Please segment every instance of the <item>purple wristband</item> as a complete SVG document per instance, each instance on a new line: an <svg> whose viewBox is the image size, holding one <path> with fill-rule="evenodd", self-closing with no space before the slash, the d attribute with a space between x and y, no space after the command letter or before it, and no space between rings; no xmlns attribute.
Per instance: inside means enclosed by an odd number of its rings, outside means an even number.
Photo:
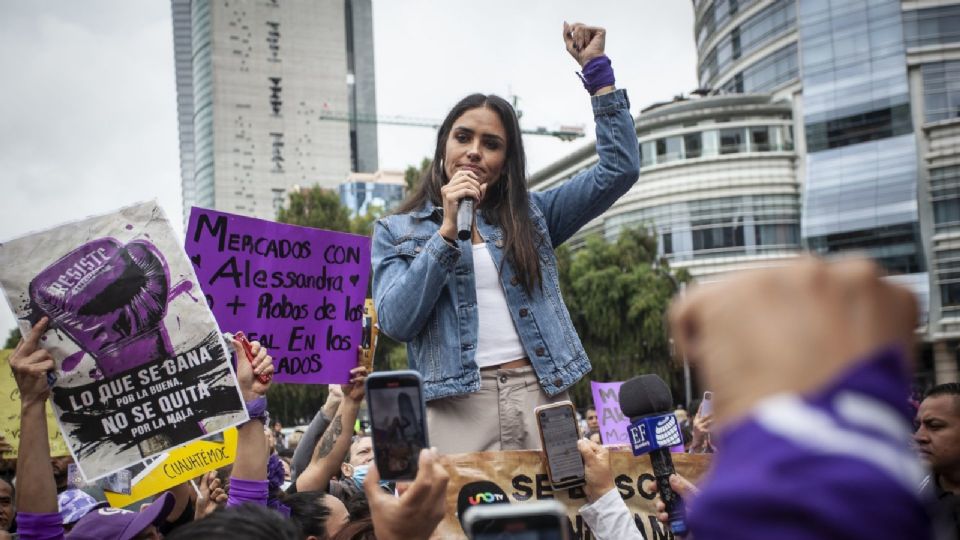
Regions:
<svg viewBox="0 0 960 540"><path fill-rule="evenodd" d="M21 538L25 539L46 540L62 540L64 536L63 520L59 513L36 513L18 512L17 517L18 531Z"/></svg>
<svg viewBox="0 0 960 540"><path fill-rule="evenodd" d="M268 423L267 404L267 399L265 396L261 396L250 401L245 402L245 406L247 410L250 420L259 420L263 421L265 425Z"/></svg>
<svg viewBox="0 0 960 540"><path fill-rule="evenodd" d="M582 73L576 73L583 83L584 87L591 95L595 94L597 90L606 86L611 86L615 84L615 79L610 59L604 54L589 61L582 69Z"/></svg>

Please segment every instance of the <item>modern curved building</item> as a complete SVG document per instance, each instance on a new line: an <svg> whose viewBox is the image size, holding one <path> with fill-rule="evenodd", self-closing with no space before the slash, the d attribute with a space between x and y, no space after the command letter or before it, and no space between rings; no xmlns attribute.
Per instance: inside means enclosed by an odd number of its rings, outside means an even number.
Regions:
<svg viewBox="0 0 960 540"><path fill-rule="evenodd" d="M798 159L798 175L803 195L801 233L804 246L819 253L863 251L882 263L895 279L913 288L923 304L922 332L933 351L927 379L940 381L957 380L960 333L960 2L945 0L693 0L698 57L698 74L701 87L720 94L765 91L792 101Z"/></svg>
<svg viewBox="0 0 960 540"><path fill-rule="evenodd" d="M641 179L632 191L586 229L613 237L622 225L646 223L657 231L664 256L703 279L731 269L780 261L801 247L824 255L851 251L868 254L882 264L895 280L912 288L920 300L923 316L919 332L924 339L921 385L960 379L960 46L960 0L692 0L699 88L696 93L710 97L648 108L638 117L638 136L643 158ZM587 147L532 176L531 189L547 189L597 159ZM770 142L753 143L765 126ZM719 148L714 156L705 153L714 143Z"/></svg>
<svg viewBox="0 0 960 540"><path fill-rule="evenodd" d="M613 240L623 227L645 226L657 235L659 252L674 267L687 268L698 280L709 280L721 273L751 267L769 265L795 255L799 250L800 199L796 176L790 102L774 102L769 95L731 95L685 100L653 106L642 112L636 124L641 154L641 177L637 184L601 217L588 224L570 241L575 248L595 232ZM588 146L531 177L531 190L547 190L597 161L593 146Z"/></svg>

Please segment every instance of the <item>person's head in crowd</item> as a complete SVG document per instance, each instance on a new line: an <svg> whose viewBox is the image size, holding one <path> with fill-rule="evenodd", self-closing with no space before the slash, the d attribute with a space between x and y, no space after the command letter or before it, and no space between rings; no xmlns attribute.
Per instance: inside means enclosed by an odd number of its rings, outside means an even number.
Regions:
<svg viewBox="0 0 960 540"><path fill-rule="evenodd" d="M940 477L941 488L945 488L943 480L953 485L953 491L960 493L960 457L960 383L947 383L936 386L929 391L921 403L916 417L917 427L914 437L921 459L928 463L934 474Z"/></svg>
<svg viewBox="0 0 960 540"><path fill-rule="evenodd" d="M300 530L301 538L305 540L322 540L328 538L328 519L331 513L326 503L326 499L331 498L321 491L307 491L289 495L284 498L284 503L290 510L290 517Z"/></svg>
<svg viewBox="0 0 960 540"><path fill-rule="evenodd" d="M71 531L78 521L92 511L109 505L107 503L98 501L93 497L80 489L72 488L64 491L58 495L58 509L66 531Z"/></svg>
<svg viewBox="0 0 960 540"><path fill-rule="evenodd" d="M352 521L345 526L334 536L329 540L376 540L376 535L373 526L372 518L366 518Z"/></svg>
<svg viewBox="0 0 960 540"><path fill-rule="evenodd" d="M364 491L360 490L352 491L344 490L342 494L339 496L347 509L351 522L370 517L370 508Z"/></svg>
<svg viewBox="0 0 960 540"><path fill-rule="evenodd" d="M283 516L277 512L264 506L253 504L243 504L214 512L206 518L192 522L176 529L166 538L170 540L208 540L226 538L233 540L302 540L294 521Z"/></svg>
<svg viewBox="0 0 960 540"><path fill-rule="evenodd" d="M273 424L273 431L276 433L281 433L282 431L282 423L278 420L276 420Z"/></svg>
<svg viewBox="0 0 960 540"><path fill-rule="evenodd" d="M4 479L0 478L0 531L9 531L13 523L14 513L14 501L15 495L13 485Z"/></svg>
<svg viewBox="0 0 960 540"><path fill-rule="evenodd" d="M264 431L267 442L268 449L271 454L276 452L277 446L277 441L275 433L269 429L265 429Z"/></svg>
<svg viewBox="0 0 960 540"><path fill-rule="evenodd" d="M68 476L69 478L69 465L74 462L72 457L68 456L51 457L51 462L54 473L54 477L56 484L58 493L68 489L69 485Z"/></svg>
<svg viewBox="0 0 960 540"><path fill-rule="evenodd" d="M592 407L587 409L585 415L588 433L599 432L599 424L597 410Z"/></svg>
<svg viewBox="0 0 960 540"><path fill-rule="evenodd" d="M674 412L674 414L677 419L678 423L682 426L689 424L689 416L686 410L681 406L677 406Z"/></svg>
<svg viewBox="0 0 960 540"><path fill-rule="evenodd" d="M602 444L601 435L599 432L593 432L589 435L588 439L592 442L596 444Z"/></svg>
<svg viewBox="0 0 960 540"><path fill-rule="evenodd" d="M362 488L362 484L369 466L373 459L373 450L372 439L370 436L362 435L355 437L341 466L341 474L344 479L352 479L358 487Z"/></svg>
<svg viewBox="0 0 960 540"><path fill-rule="evenodd" d="M287 449L291 452L293 452L302 439L304 434L304 430L297 429L287 438L286 445Z"/></svg>
<svg viewBox="0 0 960 540"><path fill-rule="evenodd" d="M69 540L155 540L161 538L157 526L163 523L174 508L176 502L173 493L167 492L138 513L116 508L99 508L86 514L76 524L68 536Z"/></svg>
<svg viewBox="0 0 960 540"><path fill-rule="evenodd" d="M342 529L350 520L350 514L343 501L336 497L328 494L323 498L323 502L328 512L325 529L329 538L334 535Z"/></svg>

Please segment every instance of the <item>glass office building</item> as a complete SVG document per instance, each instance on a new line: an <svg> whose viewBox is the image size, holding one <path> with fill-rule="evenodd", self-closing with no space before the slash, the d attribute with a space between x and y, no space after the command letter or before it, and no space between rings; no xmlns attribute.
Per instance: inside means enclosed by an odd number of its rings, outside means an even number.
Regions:
<svg viewBox="0 0 960 540"><path fill-rule="evenodd" d="M960 2L934 0L693 0L699 81L704 90L719 95L765 91L792 103L798 161L797 176L802 191L801 236L804 247L823 254L854 251L868 254L882 264L895 280L915 290L923 308L920 332L926 340L923 378L926 382L956 380L958 368L957 346L960 336L960 116Z"/></svg>

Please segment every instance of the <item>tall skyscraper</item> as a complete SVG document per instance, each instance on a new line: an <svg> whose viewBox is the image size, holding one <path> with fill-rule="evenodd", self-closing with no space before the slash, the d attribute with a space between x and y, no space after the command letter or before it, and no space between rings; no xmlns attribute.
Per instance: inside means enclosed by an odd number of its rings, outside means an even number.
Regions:
<svg viewBox="0 0 960 540"><path fill-rule="evenodd" d="M318 184L335 190L351 171L372 172L378 169L376 124L358 122L354 119L376 115L371 0L172 0L184 210L184 220L194 205L273 220L292 186Z"/></svg>

